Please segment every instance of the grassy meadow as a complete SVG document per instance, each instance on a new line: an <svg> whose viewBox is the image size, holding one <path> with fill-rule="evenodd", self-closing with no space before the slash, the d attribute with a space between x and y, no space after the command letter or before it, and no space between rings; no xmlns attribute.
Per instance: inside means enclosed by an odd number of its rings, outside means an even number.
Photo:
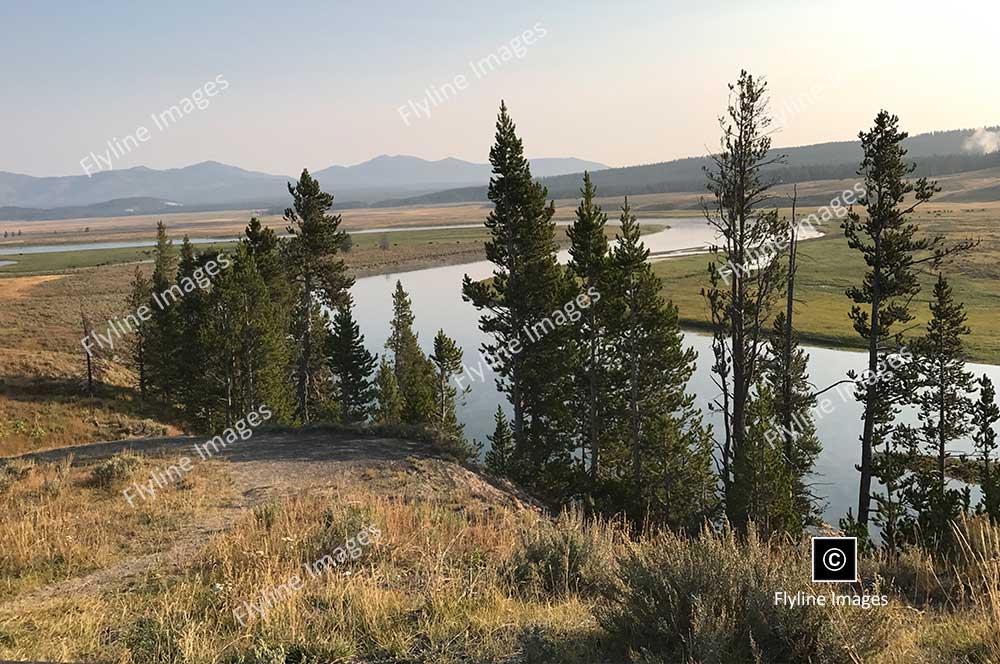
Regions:
<svg viewBox="0 0 1000 664"><path fill-rule="evenodd" d="M965 340L971 360L988 363L1000 363L1000 324L995 313L1000 307L1000 209L993 206L969 208L940 206L922 210L914 219L924 234L943 235L950 241L968 238L981 240L979 246L945 265L943 271L950 280L957 300L965 303L972 334ZM866 267L858 252L850 250L839 226L831 222L821 229L827 234L822 238L800 244L798 272L796 278L796 326L803 338L810 342L834 346L861 347L861 342L847 316L852 304L844 293L851 286L860 284ZM706 329L709 319L707 304L699 292L708 285L707 272L708 256L702 255L657 262L654 269L664 282L664 294L678 305L683 326ZM923 288L910 308L917 318L909 324L911 335L922 335L924 325L929 318L928 304L936 274L925 272L920 276Z"/></svg>
<svg viewBox="0 0 1000 664"><path fill-rule="evenodd" d="M271 664L282 662L583 663L704 661L872 662L883 664L998 661L1000 644L996 629L1000 615L1000 530L973 519L960 526L965 546L957 562L947 564L919 554L892 560L868 556L860 561L864 588L837 586L835 590L888 596L886 608L774 606L774 592L809 591L808 545L799 542L743 540L726 531L690 539L663 532L634 532L619 522L585 520L570 512L554 517L495 482L444 460L413 457L394 463L346 465L326 479L328 486L285 493L240 491L237 464L212 460L153 500L129 507L118 493L128 482L146 477L164 458L128 454L93 463L19 461L0 470L0 536L6 544L0 563L0 658L72 661L95 660L123 663L228 662ZM371 525L380 532L358 557L330 569L274 602L264 616L238 622L232 610L278 585Z"/></svg>

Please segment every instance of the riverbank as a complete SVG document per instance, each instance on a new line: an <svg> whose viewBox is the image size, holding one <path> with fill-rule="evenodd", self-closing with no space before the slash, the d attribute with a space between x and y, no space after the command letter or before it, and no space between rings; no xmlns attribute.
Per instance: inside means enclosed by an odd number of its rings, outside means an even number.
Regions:
<svg viewBox="0 0 1000 664"><path fill-rule="evenodd" d="M919 214L915 220L921 230L929 235L943 235L949 243L969 237L981 240L976 248L943 267L943 272L949 279L958 301L964 302L972 334L965 339L969 360L992 364L1000 364L1000 321L995 313L1000 307L1000 231L995 223L996 210L955 210L950 211L935 210ZM796 285L796 312L795 325L804 341L834 348L859 349L863 346L848 317L852 304L845 295L846 289L860 284L866 268L861 257L848 247L841 228L831 224L824 228L825 237L802 243ZM654 269L664 282L664 294L678 306L682 325L690 329L709 331L709 311L700 290L708 287L707 256L698 255L657 262ZM907 336L921 335L930 316L928 306L936 274L925 270L920 275L922 290L910 306L915 319L907 326Z"/></svg>
<svg viewBox="0 0 1000 664"><path fill-rule="evenodd" d="M349 233L352 245L344 258L356 277L415 270L436 266L478 261L486 258L482 247L490 235L481 223L474 226L438 226L407 230L396 228L362 230ZM110 246L97 242L74 245L34 245L24 248L25 252L15 252L15 245L0 245L0 278L8 274L15 275L49 274L88 268L151 262L153 253L152 240L129 241L143 246ZM207 242L200 239L194 241L198 252L234 251L236 241ZM566 225L562 224L556 227L556 239L564 248L567 244ZM654 233L666 227L659 219L646 225L643 234ZM167 229L178 246L181 240L172 229ZM611 225L609 235L615 231Z"/></svg>
<svg viewBox="0 0 1000 664"><path fill-rule="evenodd" d="M138 402L134 393L135 378L124 364L127 349L115 349L122 357L98 361L99 392L92 397L83 394L84 358L80 345L83 313L96 325L121 313L137 263L148 276L152 266L150 250L144 246L32 254L16 257L25 261L0 272L0 455L102 440L181 433L172 414ZM484 261L483 244L488 235L484 227L417 230L353 235L353 248L344 256L354 276L360 280L381 275L415 274L430 269ZM392 310L390 298L358 298L357 307L371 310L360 318L371 320ZM232 249L233 243L196 246L199 251ZM375 352L381 353L384 338L371 337ZM557 228L557 239L565 245L565 225ZM663 225L649 223L646 232L662 231ZM458 286L461 278L458 274L453 285Z"/></svg>

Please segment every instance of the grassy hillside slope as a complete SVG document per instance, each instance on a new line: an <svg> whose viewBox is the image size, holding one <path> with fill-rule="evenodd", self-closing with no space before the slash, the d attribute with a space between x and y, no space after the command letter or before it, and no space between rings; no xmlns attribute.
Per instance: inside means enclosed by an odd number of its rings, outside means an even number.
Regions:
<svg viewBox="0 0 1000 664"><path fill-rule="evenodd" d="M553 516L512 487L440 457L420 443L311 428L300 432L257 432L131 508L119 492L190 450L190 438L139 443L139 451L122 453L120 444L50 452L35 458L0 461L0 658L68 661L296 663L604 663L858 661L891 664L998 661L1000 532L975 521L962 526L972 544L956 563L943 564L916 553L895 561L866 556L861 562L862 586L836 586L837 593L886 594L888 607L776 607L774 592L829 591L809 584L808 543L742 539L725 532L686 539L668 533L636 532L619 522L589 521L574 513ZM313 577L303 568L329 555L337 557ZM243 611L250 601L262 607L261 615Z"/></svg>

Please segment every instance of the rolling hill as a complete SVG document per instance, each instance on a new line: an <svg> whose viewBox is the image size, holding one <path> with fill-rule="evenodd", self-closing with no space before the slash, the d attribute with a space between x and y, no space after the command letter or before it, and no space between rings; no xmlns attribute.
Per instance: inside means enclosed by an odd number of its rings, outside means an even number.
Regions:
<svg viewBox="0 0 1000 664"><path fill-rule="evenodd" d="M1000 151L986 152L993 147L988 137L995 137L1000 128L982 130L954 130L917 135L907 139L906 144L910 156L917 165L916 175L934 177L981 170L1000 166ZM600 195L613 196L683 192L702 192L705 188L704 169L711 166L710 157L702 156L651 164L593 171L591 175ZM771 156L785 155L785 163L767 168L768 173L783 183L848 179L855 178L862 151L859 140L774 149ZM455 188L417 196L381 201L378 207L414 206L486 201L485 186ZM580 174L546 177L536 173L548 188L550 197L557 199L577 197L580 186ZM996 189L985 185L978 195L988 197L968 199L984 202L998 199ZM976 196L969 191L965 196ZM986 140L976 140L986 135Z"/></svg>

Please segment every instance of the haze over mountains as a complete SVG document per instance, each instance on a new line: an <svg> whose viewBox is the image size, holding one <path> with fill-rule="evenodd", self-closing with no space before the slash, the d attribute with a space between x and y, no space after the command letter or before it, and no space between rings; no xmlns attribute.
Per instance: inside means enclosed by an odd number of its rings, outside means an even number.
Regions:
<svg viewBox="0 0 1000 664"><path fill-rule="evenodd" d="M120 206L122 211L139 206L148 210L157 206L154 200L160 200L160 207L183 207L188 210L227 207L264 207L287 204L287 182L296 180L298 175L275 175L250 171L217 162L208 161L181 168L158 170L142 167L96 172L90 176L37 177L0 172L0 208L4 208L5 218L33 218L10 214L44 216L43 211L69 207L96 206L103 209L118 199L146 199L141 203L127 200ZM488 182L491 166L451 158L431 161L409 156L383 155L354 166L333 166L313 173L325 188L335 194L339 203L350 201L372 201ZM541 176L607 169L604 164L573 158L540 158L532 160L532 169Z"/></svg>
<svg viewBox="0 0 1000 664"><path fill-rule="evenodd" d="M55 219L218 210L285 207L288 200L286 184L296 177L255 172L209 160L183 168L156 170L144 167L98 172L92 176L36 177L0 172L0 219ZM336 195L337 208L372 206L384 207L485 201L491 166L450 158L432 161L416 157L383 155L354 166L335 166L312 172L326 190ZM601 196L705 191L704 167L710 164L708 157L694 157L653 164L616 168L575 158L533 158L531 171L548 187L551 198L572 198L578 194L581 172L589 169ZM953 130L912 136L906 142L910 157L918 164L917 175L938 176L1000 168L1000 127L976 130ZM855 178L861 154L860 141L842 141L774 150L787 156L785 164L768 168L770 174L784 183ZM1000 179L989 174L979 186L950 199L971 202L1000 200Z"/></svg>

